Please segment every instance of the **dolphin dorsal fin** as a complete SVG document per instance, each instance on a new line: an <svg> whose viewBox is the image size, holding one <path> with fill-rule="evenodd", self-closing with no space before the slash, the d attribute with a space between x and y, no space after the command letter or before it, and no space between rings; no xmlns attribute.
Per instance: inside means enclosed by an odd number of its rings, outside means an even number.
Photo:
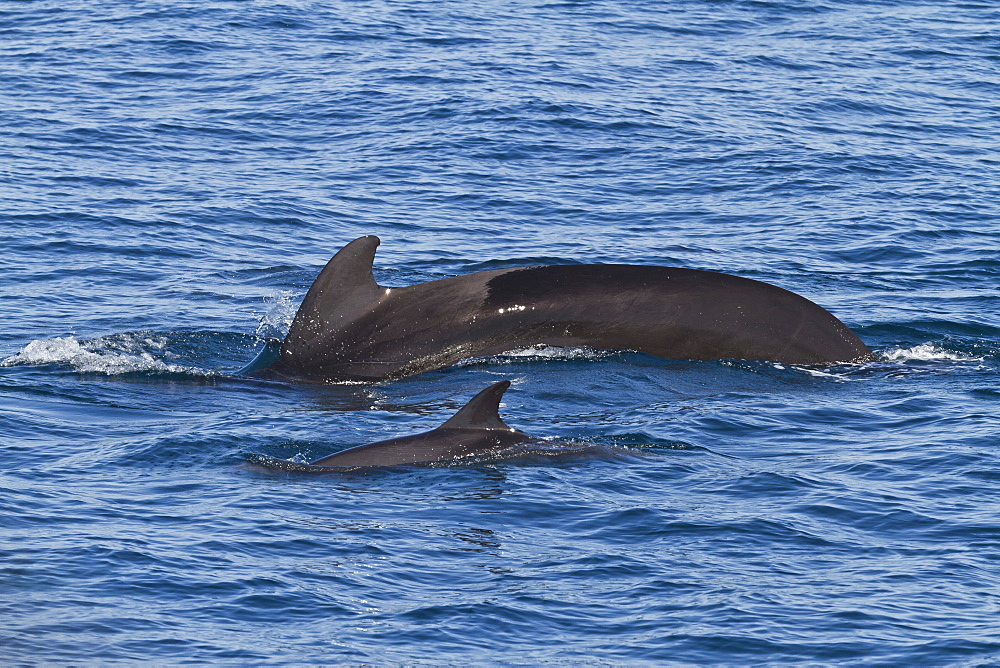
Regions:
<svg viewBox="0 0 1000 668"><path fill-rule="evenodd" d="M451 428L497 430L514 431L499 417L499 403L504 393L511 385L510 380L504 380L490 386L481 391L453 416L441 425L441 428Z"/></svg>
<svg viewBox="0 0 1000 668"><path fill-rule="evenodd" d="M307 343L329 326L335 326L346 319L351 319L368 308L385 291L375 281L372 271L375 252L380 242L378 236L364 236L349 243L333 256L316 278L302 302L286 337L286 342Z"/></svg>

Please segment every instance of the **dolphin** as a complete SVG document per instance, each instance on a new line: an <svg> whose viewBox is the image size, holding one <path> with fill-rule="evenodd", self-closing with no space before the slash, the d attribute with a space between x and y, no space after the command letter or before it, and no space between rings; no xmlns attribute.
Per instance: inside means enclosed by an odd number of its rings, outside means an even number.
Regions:
<svg viewBox="0 0 1000 668"><path fill-rule="evenodd" d="M673 267L608 264L535 266L484 271L398 288L378 286L371 271L379 238L366 235L349 243L327 263L308 291L278 351L267 349L243 371L260 376L326 382L374 382L404 377L447 366L470 357L488 356L536 345L593 347L598 349L635 350L662 358L696 360L739 359L815 365L874 360L871 351L848 327L826 310L798 294L763 282L715 272Z"/></svg>
<svg viewBox="0 0 1000 668"><path fill-rule="evenodd" d="M480 456L497 456L523 443L535 440L505 424L499 415L499 403L504 393L510 386L510 381L504 380L490 386L476 394L463 408L437 428L427 432L376 442L347 449L312 462L306 468L389 466L423 464L459 460Z"/></svg>

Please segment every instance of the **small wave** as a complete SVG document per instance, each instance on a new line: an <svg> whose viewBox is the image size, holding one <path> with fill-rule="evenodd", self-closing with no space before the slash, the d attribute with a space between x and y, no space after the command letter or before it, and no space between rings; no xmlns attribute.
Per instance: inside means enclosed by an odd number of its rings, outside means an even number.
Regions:
<svg viewBox="0 0 1000 668"><path fill-rule="evenodd" d="M307 462L298 461L294 459L283 459L255 453L250 453L245 455L245 459L248 464L268 469L290 472L300 472L309 473L322 472L332 470L328 467L318 467L312 466Z"/></svg>
<svg viewBox="0 0 1000 668"><path fill-rule="evenodd" d="M884 351L882 355L885 361L983 361L984 357L965 354L946 349L933 343L926 343L907 348L901 348Z"/></svg>
<svg viewBox="0 0 1000 668"><path fill-rule="evenodd" d="M170 354L165 350L169 340L165 336L139 333L127 333L81 341L72 336L32 341L17 353L0 361L0 366L64 364L79 372L100 373L115 375L134 373L172 373L203 376L214 374L208 371L165 362L154 355L153 350L161 356Z"/></svg>
<svg viewBox="0 0 1000 668"><path fill-rule="evenodd" d="M837 380L849 380L840 374L830 372L812 368L804 368L803 370L808 374L817 377L825 378L829 378Z"/></svg>
<svg viewBox="0 0 1000 668"><path fill-rule="evenodd" d="M621 351L601 350L588 347L563 347L540 344L539 345L507 351L493 356L469 358L461 361L455 366L467 366L480 364L485 362L494 363L509 363L522 360L540 360L545 359L568 360L593 360L607 358L617 354Z"/></svg>
<svg viewBox="0 0 1000 668"><path fill-rule="evenodd" d="M523 357L532 358L573 359L597 359L614 355L614 351L599 350L587 347L558 347L541 344L538 345L506 352L499 356L519 358Z"/></svg>

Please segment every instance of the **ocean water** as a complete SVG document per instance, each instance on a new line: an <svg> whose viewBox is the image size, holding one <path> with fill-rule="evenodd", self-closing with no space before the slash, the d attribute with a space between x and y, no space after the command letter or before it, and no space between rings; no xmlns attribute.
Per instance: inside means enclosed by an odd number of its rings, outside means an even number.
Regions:
<svg viewBox="0 0 1000 668"><path fill-rule="evenodd" d="M997 665L1000 661L1000 86L1000 6L993 2L872 0L561 1L28 2L0 4L0 661L6 665L103 663L730 664ZM666 361L627 351L533 348L376 385L328 385L257 380L234 374L273 336L281 336L318 269L345 243L367 233L381 236L374 274L382 285L400 286L491 268L574 262L672 265L728 272L789 288L830 309L874 349L877 362L810 369L769 363ZM500 411L510 425L560 446L511 461L309 475L257 466L260 457L309 461L346 447L436 427L480 389L502 378L513 382Z"/></svg>

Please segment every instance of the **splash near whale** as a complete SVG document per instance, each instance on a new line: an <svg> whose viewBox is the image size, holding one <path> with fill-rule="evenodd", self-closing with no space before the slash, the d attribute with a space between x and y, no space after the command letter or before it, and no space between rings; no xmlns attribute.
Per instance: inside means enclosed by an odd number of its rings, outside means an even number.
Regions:
<svg viewBox="0 0 1000 668"><path fill-rule="evenodd" d="M635 350L662 358L696 360L739 359L814 365L873 360L872 352L846 325L820 306L799 295L767 283L716 272L670 267L609 264L540 266L486 271L398 288L378 286L371 271L379 238L365 235L349 243L328 262L307 293L273 362L248 366L255 375L326 382L351 381L374 382L408 376L443 367L471 357L488 356L535 345L586 346L602 349Z"/></svg>

